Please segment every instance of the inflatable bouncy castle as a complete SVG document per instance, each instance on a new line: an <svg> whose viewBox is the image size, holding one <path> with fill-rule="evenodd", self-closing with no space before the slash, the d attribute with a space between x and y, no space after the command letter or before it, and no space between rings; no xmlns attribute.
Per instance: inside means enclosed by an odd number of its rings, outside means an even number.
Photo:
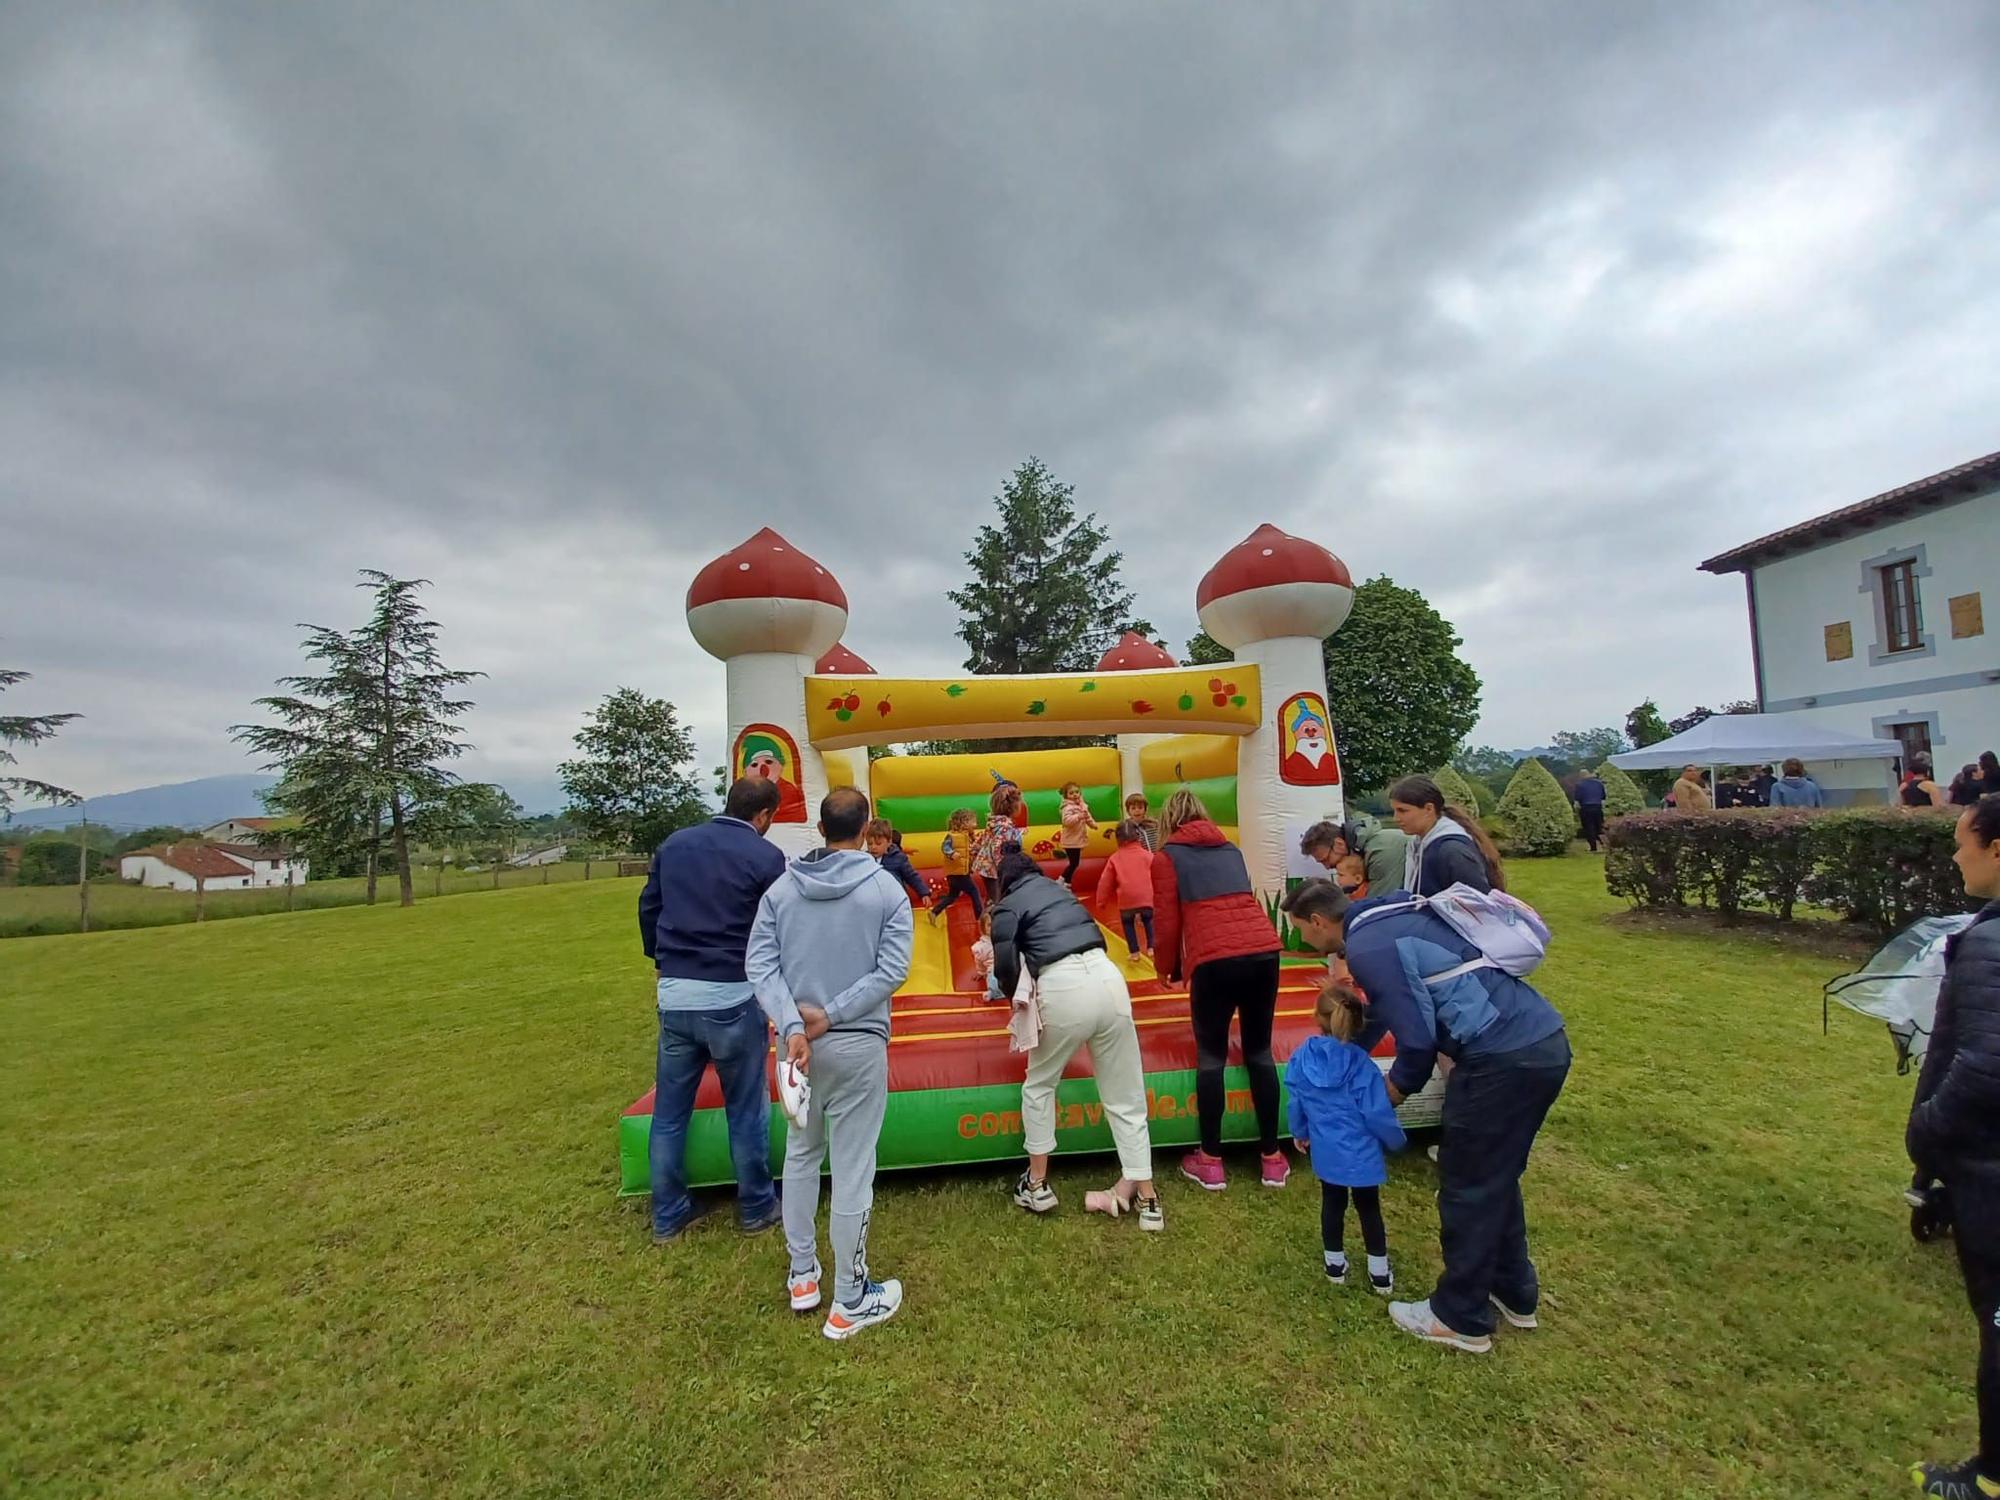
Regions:
<svg viewBox="0 0 2000 1500"><path fill-rule="evenodd" d="M1143 791L1155 815L1173 790L1190 788L1239 847L1273 918L1289 879L1322 872L1296 854L1299 836L1312 822L1343 817L1341 777L1324 671L1323 640L1346 620L1354 595L1348 568L1327 549L1265 524L1222 557L1200 581L1196 602L1203 630L1234 654L1230 663L1184 667L1152 642L1128 633L1087 673L913 678L882 675L842 644L848 599L828 570L768 528L699 570L687 594L687 622L698 644L725 664L732 775L776 779L781 803L768 837L793 856L817 846L814 809L831 787L857 785L896 827L915 866L942 891L942 840L952 812L969 808L984 825L989 794L1003 778L1022 788L1029 816L1022 847L1057 870L1059 787L1076 781L1099 824L1073 886L1089 906L1127 794ZM1019 1094L1026 1058L1008 1050L1006 1005L987 1003L973 976L971 946L979 935L967 901L936 926L918 914L911 974L893 1001L888 1108L878 1154L883 1169L1016 1157L1023 1153ZM1128 953L1114 912L1098 912L1111 956L1125 966L1148 1083L1155 1146L1194 1143L1195 1056L1185 987L1162 983L1148 961ZM867 747L934 738L1112 736L1108 746L1000 754L867 757ZM1059 1089L1058 1151L1111 1150L1084 1050ZM696 1185L733 1181L718 1084L705 1077L687 1142L687 1176ZM1280 1063L1308 1033L1320 962L1288 953L1273 1042ZM630 1105L619 1124L622 1192L647 1192L651 1091ZM1237 1057L1229 1070L1225 1138L1254 1138L1247 1082ZM784 1116L772 1110L774 1161L781 1157Z"/></svg>

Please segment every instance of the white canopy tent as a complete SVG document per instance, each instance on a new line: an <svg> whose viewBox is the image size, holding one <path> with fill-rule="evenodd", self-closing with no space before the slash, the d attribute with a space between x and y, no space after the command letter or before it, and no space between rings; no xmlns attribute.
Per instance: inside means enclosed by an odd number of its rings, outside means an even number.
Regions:
<svg viewBox="0 0 2000 1500"><path fill-rule="evenodd" d="M1809 764L1856 760L1896 761L1904 750L1899 741L1867 738L1821 726L1798 714L1718 714L1667 740L1609 757L1612 765L1627 770L1675 769L1691 765L1707 767L1711 789L1719 783L1719 768L1771 765L1793 758Z"/></svg>

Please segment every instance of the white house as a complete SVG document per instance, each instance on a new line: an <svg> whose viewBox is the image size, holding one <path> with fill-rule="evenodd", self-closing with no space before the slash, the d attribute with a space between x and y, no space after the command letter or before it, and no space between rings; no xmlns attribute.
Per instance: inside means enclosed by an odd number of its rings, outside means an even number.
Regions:
<svg viewBox="0 0 2000 1500"><path fill-rule="evenodd" d="M309 876L309 859L294 852L288 857L282 849L255 844L212 842L208 846L247 866L252 873L251 888L282 887L290 883L303 884Z"/></svg>
<svg viewBox="0 0 2000 1500"><path fill-rule="evenodd" d="M568 849L566 844L557 844L516 855L506 861L510 867L521 868L537 867L543 865L561 863L567 856Z"/></svg>
<svg viewBox="0 0 2000 1500"><path fill-rule="evenodd" d="M1814 720L1861 736L1898 740L1908 754L1929 752L1940 784L1985 750L2000 749L2000 636L1987 632L1983 592L2000 586L2000 453L1994 453L1738 546L1699 565L1713 574L1742 573L1745 581L1758 700L1763 712L1811 711ZM1878 801L1888 794L1879 768L1846 761L1817 773L1836 801Z"/></svg>
<svg viewBox="0 0 2000 1500"><path fill-rule="evenodd" d="M206 844L184 843L143 848L120 856L120 878L144 885L194 891L199 881L207 891L252 889L253 873L245 863Z"/></svg>
<svg viewBox="0 0 2000 1500"><path fill-rule="evenodd" d="M239 817L226 819L201 830L199 835L205 840L225 842L253 842L263 835L280 826L282 820L270 817Z"/></svg>

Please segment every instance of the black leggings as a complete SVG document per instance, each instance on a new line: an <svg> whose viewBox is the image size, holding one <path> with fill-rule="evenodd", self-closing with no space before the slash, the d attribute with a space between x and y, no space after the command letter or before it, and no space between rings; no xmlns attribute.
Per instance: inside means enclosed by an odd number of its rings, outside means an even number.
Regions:
<svg viewBox="0 0 2000 1500"><path fill-rule="evenodd" d="M1366 1251L1370 1256L1387 1256L1386 1231L1381 1209L1379 1187L1357 1187L1352 1189L1322 1180L1321 1224L1324 1249L1329 1252L1343 1251L1343 1231L1348 1199L1351 1192Z"/></svg>
<svg viewBox="0 0 2000 1500"><path fill-rule="evenodd" d="M1154 909L1150 907L1121 910L1120 916L1127 948L1134 953L1141 951L1137 939L1137 926L1142 922L1145 930L1147 950L1154 946Z"/></svg>
<svg viewBox="0 0 2000 1500"><path fill-rule="evenodd" d="M1072 883L1079 867L1083 852L1081 848L1065 848L1064 853L1066 866L1061 878L1067 883Z"/></svg>
<svg viewBox="0 0 2000 1500"><path fill-rule="evenodd" d="M1258 1125L1259 1148L1266 1156L1277 1151L1280 1089L1271 1044L1279 977L1279 956L1276 952L1210 960L1195 967L1190 978L1190 1010L1197 1051L1197 1104L1202 1151L1219 1155L1225 1099L1224 1078L1232 1013L1238 1017L1241 1048Z"/></svg>
<svg viewBox="0 0 2000 1500"><path fill-rule="evenodd" d="M952 874L947 877L947 892L932 905L933 914L942 913L951 907L962 894L970 896L975 923L979 920L984 910L984 901L977 881L969 874Z"/></svg>
<svg viewBox="0 0 2000 1500"><path fill-rule="evenodd" d="M1954 1238L1967 1295L1980 1333L1976 1383L1982 1471L1990 1477L2000 1476L2000 1327L1995 1324L2000 1315L2000 1185L1969 1176L1966 1180L1953 1182Z"/></svg>

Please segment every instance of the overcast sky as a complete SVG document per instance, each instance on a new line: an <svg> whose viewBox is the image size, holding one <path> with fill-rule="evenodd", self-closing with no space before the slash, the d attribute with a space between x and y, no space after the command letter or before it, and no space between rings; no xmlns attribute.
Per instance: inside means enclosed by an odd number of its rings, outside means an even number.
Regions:
<svg viewBox="0 0 2000 1500"><path fill-rule="evenodd" d="M951 671L964 654L944 592L1007 471L1036 453L1111 527L1144 611L1178 647L1194 628L1194 583L1218 555L1266 519L1424 592L1457 624L1487 688L1479 741L1530 745L1656 697L1669 714L1751 690L1741 583L1694 571L1712 551L2000 447L2000 6L1017 4L699 5L381 4L102 7L10 0L0 16L0 663L36 673L4 706L86 714L23 768L89 793L250 768L226 733L297 659L295 621L352 622L358 567L431 577L449 662L482 670L468 775L546 784L587 708L620 683L673 698L699 731L704 767L722 758L722 671L687 636L682 597L699 565L769 523L839 576L853 604L847 642L882 669Z"/></svg>

